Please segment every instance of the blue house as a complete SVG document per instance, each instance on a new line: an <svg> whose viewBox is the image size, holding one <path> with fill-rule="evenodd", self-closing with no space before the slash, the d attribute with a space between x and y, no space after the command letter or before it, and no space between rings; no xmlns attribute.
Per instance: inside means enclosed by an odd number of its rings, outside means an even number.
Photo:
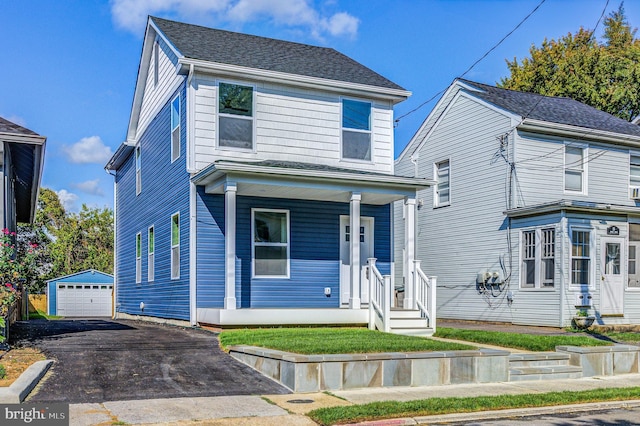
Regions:
<svg viewBox="0 0 640 426"><path fill-rule="evenodd" d="M112 317L112 306L114 276L92 269L73 274L48 280L46 288L47 298L47 314L68 317Z"/></svg>
<svg viewBox="0 0 640 426"><path fill-rule="evenodd" d="M227 326L270 324L375 324L380 328L390 329L390 321L381 319L389 309L393 282L384 283L393 271L392 202L402 200L407 205L407 228L413 228L416 191L430 186L428 180L394 175L393 106L409 97L410 92L333 49L318 47L219 30L149 17L126 139L105 167L115 175L115 251L116 317L148 317ZM411 249L402 261L412 263ZM375 291L370 289L370 281L376 281Z"/></svg>

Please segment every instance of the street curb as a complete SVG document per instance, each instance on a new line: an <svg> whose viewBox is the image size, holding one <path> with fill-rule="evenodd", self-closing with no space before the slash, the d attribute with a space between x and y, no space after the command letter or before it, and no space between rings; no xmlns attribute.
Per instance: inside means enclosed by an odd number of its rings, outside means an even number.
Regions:
<svg viewBox="0 0 640 426"><path fill-rule="evenodd" d="M53 360L46 360L42 361L37 361L26 369L17 380L8 387L4 388L0 388L0 403L11 404L21 403L36 385L48 370L53 362Z"/></svg>
<svg viewBox="0 0 640 426"><path fill-rule="evenodd" d="M416 424L450 423L493 420L513 418L524 418L533 416L570 413L572 414L584 412L640 407L640 400L629 400L625 401L613 401L565 405L518 409L514 409L487 411L483 411L468 413L459 413L418 417L401 419L391 419L360 423L364 425L384 425L401 424L405 425Z"/></svg>

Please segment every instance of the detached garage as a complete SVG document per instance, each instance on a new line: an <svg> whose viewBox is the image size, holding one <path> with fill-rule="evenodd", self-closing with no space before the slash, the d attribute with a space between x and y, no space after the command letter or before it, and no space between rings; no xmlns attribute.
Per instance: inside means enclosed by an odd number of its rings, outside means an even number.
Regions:
<svg viewBox="0 0 640 426"><path fill-rule="evenodd" d="M112 317L112 296L114 280L113 276L96 270L88 270L47 281L48 314L69 317Z"/></svg>

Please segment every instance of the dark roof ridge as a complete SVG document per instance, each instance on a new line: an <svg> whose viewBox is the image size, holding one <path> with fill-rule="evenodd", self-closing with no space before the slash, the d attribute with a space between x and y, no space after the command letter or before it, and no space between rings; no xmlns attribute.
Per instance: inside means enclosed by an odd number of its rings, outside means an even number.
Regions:
<svg viewBox="0 0 640 426"><path fill-rule="evenodd" d="M35 132L25 127L10 121L0 116L0 132L7 133L23 134L24 135L40 136Z"/></svg>
<svg viewBox="0 0 640 426"><path fill-rule="evenodd" d="M471 85L478 86L486 87L490 88L494 90L499 90L512 92L545 98L549 98L562 99L569 100L575 102L579 102L572 98L567 96L544 95L539 93L534 92L522 91L514 89L510 89L491 85L470 80L462 78L458 78L458 80Z"/></svg>

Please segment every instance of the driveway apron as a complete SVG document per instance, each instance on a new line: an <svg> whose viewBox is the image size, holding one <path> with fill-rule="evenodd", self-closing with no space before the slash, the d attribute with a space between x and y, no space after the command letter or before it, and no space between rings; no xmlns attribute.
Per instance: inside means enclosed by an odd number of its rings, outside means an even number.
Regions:
<svg viewBox="0 0 640 426"><path fill-rule="evenodd" d="M92 319L72 320L35 320L19 322L12 326L11 338L14 345L37 347L56 362L44 381L28 396L28 401L81 403L139 399L239 395L286 394L290 391L229 356L219 348L217 336L213 333L202 330L135 321Z"/></svg>

